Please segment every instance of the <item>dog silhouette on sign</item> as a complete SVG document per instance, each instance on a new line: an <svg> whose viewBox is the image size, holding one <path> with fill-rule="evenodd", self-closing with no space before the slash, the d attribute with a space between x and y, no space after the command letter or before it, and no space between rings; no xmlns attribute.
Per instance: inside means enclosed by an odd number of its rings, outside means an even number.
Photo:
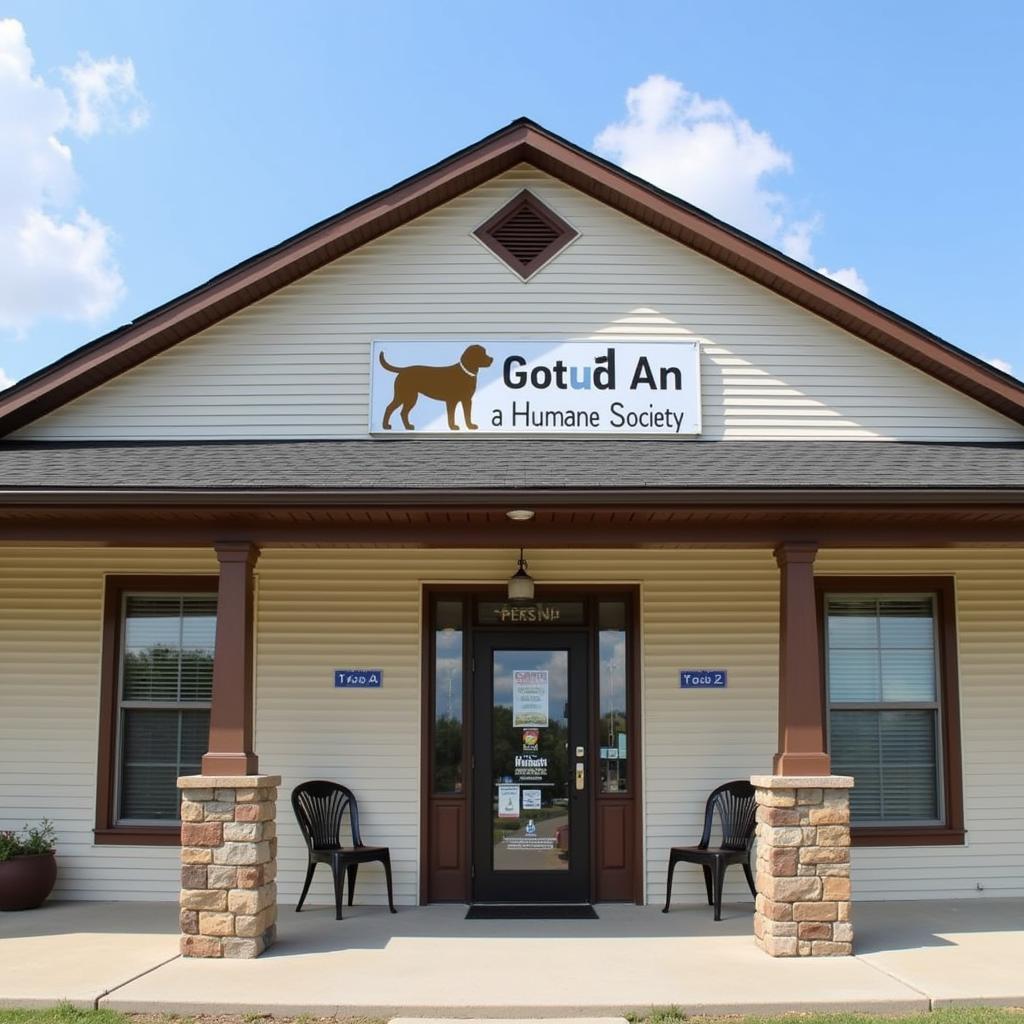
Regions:
<svg viewBox="0 0 1024 1024"><path fill-rule="evenodd" d="M406 431L415 429L408 416L421 396L445 403L449 430L460 430L455 421L456 407L461 405L466 428L470 430L478 429L472 418L472 404L477 384L477 374L480 369L492 366L493 359L480 344L473 344L466 348L458 362L447 366L416 365L398 368L387 361L382 350L379 355L379 362L384 369L395 374L394 395L383 416L382 428L390 431L392 414L398 409Z"/></svg>

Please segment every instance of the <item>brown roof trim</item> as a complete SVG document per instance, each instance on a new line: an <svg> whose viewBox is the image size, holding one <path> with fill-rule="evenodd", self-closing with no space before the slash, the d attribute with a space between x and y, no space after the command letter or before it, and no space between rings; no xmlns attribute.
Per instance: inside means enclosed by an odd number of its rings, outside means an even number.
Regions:
<svg viewBox="0 0 1024 1024"><path fill-rule="evenodd" d="M7 434L346 253L402 225L524 161L761 284L1011 418L1024 424L1024 384L964 351L689 204L522 118L437 164L246 261L125 326L83 346L0 394L0 437Z"/></svg>
<svg viewBox="0 0 1024 1024"><path fill-rule="evenodd" d="M439 508L443 509L492 508L531 505L541 508L605 508L620 507L683 508L697 505L710 511L730 507L774 507L805 511L811 507L876 507L894 510L916 507L941 508L979 505L1010 512L1019 511L1024 500L1024 488L888 487L860 488L839 487L764 487L680 488L482 488L451 490L420 489L390 490L371 488L319 489L307 488L205 489L65 488L0 490L5 510L17 507L43 508L72 506L120 509L135 507L164 507L207 508L228 507L293 508L297 507L372 508Z"/></svg>

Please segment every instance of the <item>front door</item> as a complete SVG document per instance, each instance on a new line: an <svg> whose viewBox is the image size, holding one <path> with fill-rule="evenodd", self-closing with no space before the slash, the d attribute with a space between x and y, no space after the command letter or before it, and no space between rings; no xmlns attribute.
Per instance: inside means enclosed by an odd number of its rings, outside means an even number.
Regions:
<svg viewBox="0 0 1024 1024"><path fill-rule="evenodd" d="M473 899L479 902L587 902L590 897L590 839L587 767L587 639L585 634L530 630L515 633L478 633L474 645L474 696Z"/></svg>

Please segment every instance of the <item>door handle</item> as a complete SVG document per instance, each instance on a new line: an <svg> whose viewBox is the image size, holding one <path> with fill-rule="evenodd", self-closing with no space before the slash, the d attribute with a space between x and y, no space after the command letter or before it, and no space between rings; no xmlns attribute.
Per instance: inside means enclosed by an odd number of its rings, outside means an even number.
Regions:
<svg viewBox="0 0 1024 1024"><path fill-rule="evenodd" d="M585 771L584 762L580 761L576 762L575 777L575 787L577 791L582 791L585 787Z"/></svg>

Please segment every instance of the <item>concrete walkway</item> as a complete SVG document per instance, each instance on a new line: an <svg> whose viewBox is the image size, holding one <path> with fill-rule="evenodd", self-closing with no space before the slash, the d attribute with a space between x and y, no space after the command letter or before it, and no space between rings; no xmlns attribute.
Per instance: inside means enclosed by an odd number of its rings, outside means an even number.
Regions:
<svg viewBox="0 0 1024 1024"><path fill-rule="evenodd" d="M0 913L0 1007L46 1007L65 1000L83 1008L94 1007L103 996L178 956L176 909L170 904L130 903L49 902L36 911Z"/></svg>
<svg viewBox="0 0 1024 1024"><path fill-rule="evenodd" d="M176 908L169 904L50 904L35 913L0 915L0 1005L48 1005L63 1000L136 1012L204 1013L253 1011L277 1014L470 1017L604 1017L673 1004L689 1014L773 1013L816 1010L912 1012L950 1004L983 1003L1024 1006L1024 901L971 900L961 902L857 904L857 957L814 960L774 960L757 951L751 936L749 905L728 906L723 922L715 924L706 906L680 908L665 916L653 908L601 905L597 921L464 921L465 907L404 908L395 917L376 907L358 907L342 922L335 922L332 908L314 907L300 915L281 907L278 945L257 961L205 961L176 958Z"/></svg>

